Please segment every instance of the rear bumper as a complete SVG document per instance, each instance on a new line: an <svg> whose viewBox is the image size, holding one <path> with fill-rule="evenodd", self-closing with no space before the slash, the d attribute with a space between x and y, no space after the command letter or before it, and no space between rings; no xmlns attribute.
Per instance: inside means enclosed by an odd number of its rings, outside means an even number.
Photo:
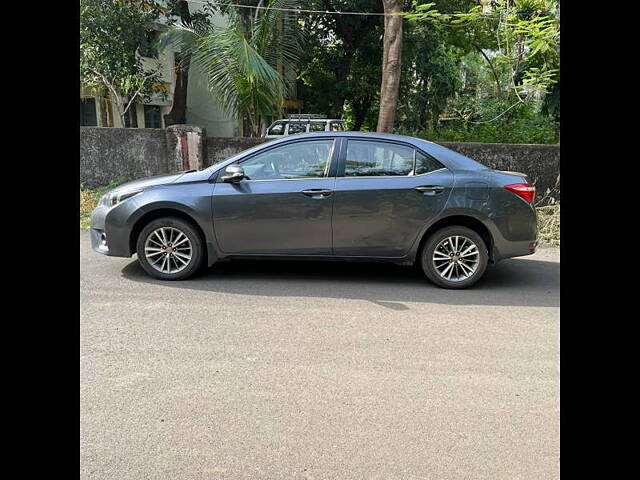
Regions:
<svg viewBox="0 0 640 480"><path fill-rule="evenodd" d="M492 259L494 264L504 259L534 254L539 243L535 240L532 241L512 242L502 242L499 249L496 245L494 245Z"/></svg>

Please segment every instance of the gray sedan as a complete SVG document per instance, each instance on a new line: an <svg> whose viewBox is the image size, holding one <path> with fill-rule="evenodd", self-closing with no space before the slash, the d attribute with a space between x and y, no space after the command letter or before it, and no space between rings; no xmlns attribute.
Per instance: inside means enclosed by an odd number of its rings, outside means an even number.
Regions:
<svg viewBox="0 0 640 480"><path fill-rule="evenodd" d="M135 252L145 272L164 281L189 278L202 267L237 258L270 258L392 262L407 265L418 264L431 281L444 288L466 288L480 279L488 265L505 258L533 254L537 245L536 213L533 204L535 188L523 173L495 171L471 159L426 140L395 135L352 132L320 132L293 136L259 145L206 169L153 177L124 184L104 196L92 216L91 241L94 251L110 256L131 257Z"/></svg>

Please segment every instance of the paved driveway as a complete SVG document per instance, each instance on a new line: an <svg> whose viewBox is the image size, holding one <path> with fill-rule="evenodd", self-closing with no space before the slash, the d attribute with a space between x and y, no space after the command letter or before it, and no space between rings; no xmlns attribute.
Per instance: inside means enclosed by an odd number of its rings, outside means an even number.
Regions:
<svg viewBox="0 0 640 480"><path fill-rule="evenodd" d="M470 291L449 291L434 287L415 269L390 265L337 263L243 262L220 264L191 281L162 283L147 277L134 259L108 258L90 251L87 231L80 232L81 279L81 479L331 478L548 479L559 478L559 250L543 248L533 256L509 260L489 269L483 281Z"/></svg>

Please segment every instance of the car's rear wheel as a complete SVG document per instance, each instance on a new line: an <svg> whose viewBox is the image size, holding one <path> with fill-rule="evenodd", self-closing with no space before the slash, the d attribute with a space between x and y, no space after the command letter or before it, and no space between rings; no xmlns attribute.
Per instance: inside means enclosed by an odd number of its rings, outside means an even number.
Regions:
<svg viewBox="0 0 640 480"><path fill-rule="evenodd" d="M466 288L476 283L484 274L488 261L488 253L486 245L481 236L469 228L460 226L451 226L440 229L430 236L423 249L421 259L421 265L426 276L434 283L442 288L459 289Z"/></svg>
<svg viewBox="0 0 640 480"><path fill-rule="evenodd" d="M145 271L150 275L156 278L166 280L178 280L185 279L193 275L202 266L203 254L203 243L198 233L191 224L179 218L173 217L163 217L152 221L142 229L138 237L136 247L139 262Z"/></svg>

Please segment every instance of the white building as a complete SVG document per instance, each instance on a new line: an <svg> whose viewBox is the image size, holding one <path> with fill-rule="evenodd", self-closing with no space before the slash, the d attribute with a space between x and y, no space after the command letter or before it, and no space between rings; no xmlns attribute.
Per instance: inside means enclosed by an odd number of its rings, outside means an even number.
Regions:
<svg viewBox="0 0 640 480"><path fill-rule="evenodd" d="M150 68L159 68L162 74L162 80L167 83L169 93L165 100L158 94L148 102L132 105L127 113L124 125L109 100L98 95L96 91L86 88L81 88L80 97L80 126L116 127L165 128L164 117L171 110L175 86L174 53L170 48L149 57L143 57L143 63ZM206 78L193 63L189 71L186 117L187 124L195 125L206 128L207 135L223 137L242 136L248 127L238 118L231 118L222 111L214 95L209 91ZM300 102L296 100L286 100L285 109L292 113L300 110ZM212 20L214 24L223 25L225 21L223 16L215 15ZM202 7L192 4L191 12ZM163 28L159 24L158 29ZM268 122L272 119L264 119Z"/></svg>

